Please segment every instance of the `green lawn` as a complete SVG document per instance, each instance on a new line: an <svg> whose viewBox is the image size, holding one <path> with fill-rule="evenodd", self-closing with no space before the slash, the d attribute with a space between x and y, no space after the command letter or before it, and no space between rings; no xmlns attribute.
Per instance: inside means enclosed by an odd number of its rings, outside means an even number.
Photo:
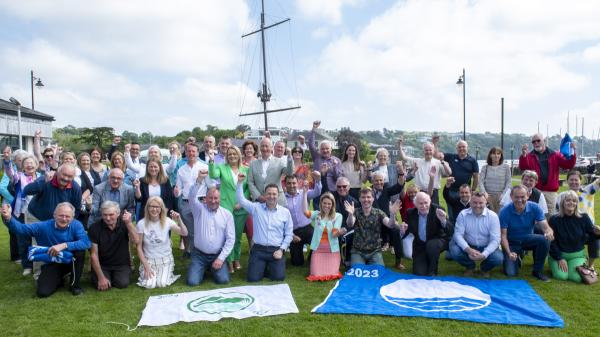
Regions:
<svg viewBox="0 0 600 337"><path fill-rule="evenodd" d="M531 256L527 256L521 274L546 301L565 321L565 329L557 329L472 323L459 321L377 316L343 315L311 315L310 310L325 298L336 282L314 283L304 281L309 267L300 268L287 266L287 279L300 313L266 318L255 318L240 320L229 319L216 322L179 323L164 327L139 327L132 335L196 336L386 336L435 336L597 336L600 330L600 310L600 285L588 286L553 280L549 283L542 283L529 276L531 271ZM209 279L198 287L191 288L185 285L184 279L188 262L180 260L180 251L176 250L176 273L183 275L174 286L164 289L146 290L133 285L123 290L113 289L102 294L89 286L89 273L85 273L83 282L85 293L76 298L63 288L49 298L39 299L35 297L34 283L30 277L22 277L20 267L8 261L8 237L6 226L0 228L0 299L0 336L110 336L127 334L125 327L106 323L110 321L122 322L135 326L149 296L170 293L212 289L217 288ZM463 269L456 264L441 259L440 270L441 275L460 275ZM230 286L246 285L244 270L234 274ZM491 274L493 278L506 279L498 269ZM393 264L393 256L387 252L385 256L388 266ZM600 201L596 199L596 214L600 214ZM244 256L247 257L247 245L244 241ZM405 260L405 265L410 268L410 262Z"/></svg>

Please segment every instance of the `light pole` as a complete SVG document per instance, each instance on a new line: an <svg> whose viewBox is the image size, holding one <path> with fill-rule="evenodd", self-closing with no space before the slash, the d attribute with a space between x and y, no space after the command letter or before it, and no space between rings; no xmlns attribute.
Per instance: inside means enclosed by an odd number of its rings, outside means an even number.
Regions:
<svg viewBox="0 0 600 337"><path fill-rule="evenodd" d="M21 123L21 106L20 102L13 97L12 97L9 99L11 103L15 104L17 107L18 127L18 131L19 149L23 149L22 142Z"/></svg>
<svg viewBox="0 0 600 337"><path fill-rule="evenodd" d="M44 86L40 78L34 76L33 70L32 69L30 73L31 75L31 99L31 109L34 110L35 110L34 103L34 81L37 80L37 81L35 84L36 87L40 88Z"/></svg>
<svg viewBox="0 0 600 337"><path fill-rule="evenodd" d="M462 86L463 98L463 140L467 141L466 140L466 91L465 86L466 88L466 81L465 70L463 67L463 71L456 84Z"/></svg>

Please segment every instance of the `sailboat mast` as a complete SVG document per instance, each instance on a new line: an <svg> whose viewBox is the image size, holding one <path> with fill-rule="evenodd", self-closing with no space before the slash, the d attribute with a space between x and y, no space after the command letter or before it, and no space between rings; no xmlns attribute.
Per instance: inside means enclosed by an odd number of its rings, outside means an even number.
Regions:
<svg viewBox="0 0 600 337"><path fill-rule="evenodd" d="M266 63L265 40L265 21L264 4L264 0L261 0L261 31L260 29L261 35L262 59L263 67L263 79L261 100L263 104L264 119L265 131L268 131L267 104L268 100L269 102L270 96L268 92Z"/></svg>

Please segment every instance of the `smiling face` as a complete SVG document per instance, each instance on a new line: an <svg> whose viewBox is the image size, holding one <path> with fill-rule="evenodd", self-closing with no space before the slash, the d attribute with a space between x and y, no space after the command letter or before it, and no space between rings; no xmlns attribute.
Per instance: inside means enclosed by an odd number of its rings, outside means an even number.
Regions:
<svg viewBox="0 0 600 337"><path fill-rule="evenodd" d="M517 212L521 212L525 209L528 198L528 194L526 190L522 188L514 188L511 193L511 198L513 202L515 208Z"/></svg>
<svg viewBox="0 0 600 337"><path fill-rule="evenodd" d="M291 195L296 195L297 191L297 181L296 177L290 176L292 177L287 177L285 182L286 186L286 192Z"/></svg>
<svg viewBox="0 0 600 337"><path fill-rule="evenodd" d="M215 188L213 188L208 191L205 199L206 205L209 209L213 210L217 210L219 208L220 204L220 191Z"/></svg>
<svg viewBox="0 0 600 337"><path fill-rule="evenodd" d="M282 158L285 153L285 144L281 141L279 141L275 143L274 148L274 156L278 158Z"/></svg>
<svg viewBox="0 0 600 337"><path fill-rule="evenodd" d="M246 157L253 158L256 154L254 148L255 147L251 144L247 144L244 148L244 154Z"/></svg>
<svg viewBox="0 0 600 337"><path fill-rule="evenodd" d="M574 196L568 195L563 200L563 210L566 215L574 215L578 205L578 200L579 199Z"/></svg>
<svg viewBox="0 0 600 337"><path fill-rule="evenodd" d="M148 202L147 206L148 210L148 216L149 214L151 220L153 221L157 221L161 216L163 206L157 201L153 200Z"/></svg>
<svg viewBox="0 0 600 337"><path fill-rule="evenodd" d="M372 181L373 188L377 190L378 191L382 191L384 186L384 178L381 174L377 174L373 176Z"/></svg>
<svg viewBox="0 0 600 337"><path fill-rule="evenodd" d="M278 199L278 188L276 187L270 187L265 190L264 196L266 201L267 206L270 208L276 207Z"/></svg>
<svg viewBox="0 0 600 337"><path fill-rule="evenodd" d="M569 189L578 192L581 187L581 181L580 177L576 174L572 174L568 177L567 181L569 188Z"/></svg>
<svg viewBox="0 0 600 337"><path fill-rule="evenodd" d="M140 153L140 145L138 144L131 144L130 153L131 158L134 159L138 158Z"/></svg>
<svg viewBox="0 0 600 337"><path fill-rule="evenodd" d="M356 148L352 145L351 145L347 147L346 152L345 152L349 161L353 161L356 155Z"/></svg>
<svg viewBox="0 0 600 337"><path fill-rule="evenodd" d="M117 155L113 157L112 162L112 167L114 168L118 168L122 169L124 165L124 159L121 155Z"/></svg>
<svg viewBox="0 0 600 337"><path fill-rule="evenodd" d="M23 169L26 175L31 176L34 174L37 168L36 161L33 157L27 157L29 158L25 158L22 163Z"/></svg>
<svg viewBox="0 0 600 337"><path fill-rule="evenodd" d="M420 215L427 215L429 212L431 204L431 200L428 194L422 192L418 192L415 198L415 207L417 208Z"/></svg>
<svg viewBox="0 0 600 337"><path fill-rule="evenodd" d="M372 207L373 201L374 200L373 197L372 193L369 191L365 193L364 194L362 190L359 198L362 208L368 210Z"/></svg>
<svg viewBox="0 0 600 337"><path fill-rule="evenodd" d="M219 150L221 154L225 154L227 153L227 149L231 146L231 140L227 138L228 139L221 139L219 143Z"/></svg>
<svg viewBox="0 0 600 337"><path fill-rule="evenodd" d="M543 152L545 149L545 144L543 138L544 137L540 134L536 134L532 136L531 142L535 151L539 152Z"/></svg>
<svg viewBox="0 0 600 337"><path fill-rule="evenodd" d="M159 164L158 163L154 161L150 161L147 165L147 171L150 177L153 178L157 178L160 170Z"/></svg>
<svg viewBox="0 0 600 337"><path fill-rule="evenodd" d="M117 211L117 209L113 207L108 207L110 208L102 209L101 214L103 222L110 228L112 229L116 225L119 214Z"/></svg>
<svg viewBox="0 0 600 337"><path fill-rule="evenodd" d="M328 142L322 142L320 145L320 153L323 158L328 159L331 157L332 147L331 149L331 144Z"/></svg>
<svg viewBox="0 0 600 337"><path fill-rule="evenodd" d="M108 180L109 184L112 189L117 189L121 186L123 182L124 176L123 172L119 169L112 169L109 174Z"/></svg>
<svg viewBox="0 0 600 337"><path fill-rule="evenodd" d="M522 184L530 190L536 185L537 181L534 177L528 176L522 176Z"/></svg>
<svg viewBox="0 0 600 337"><path fill-rule="evenodd" d="M427 160L428 160L432 159L434 150L433 146L430 144L425 144L423 147L424 158Z"/></svg>
<svg viewBox="0 0 600 337"><path fill-rule="evenodd" d="M96 150L92 150L90 154L90 156L91 162L96 163L100 162L101 160L101 154L100 152Z"/></svg>
<svg viewBox="0 0 600 337"><path fill-rule="evenodd" d="M380 151L377 155L377 159L378 163L380 166L385 166L386 164L387 166L389 154L384 151Z"/></svg>
<svg viewBox="0 0 600 337"><path fill-rule="evenodd" d="M470 206L474 214L478 215L482 214L486 207L486 200L484 196L482 195L473 195L470 200Z"/></svg>
<svg viewBox="0 0 600 337"><path fill-rule="evenodd" d="M74 167L70 165L62 165L57 172L57 178L59 187L62 189L66 188L68 184L70 184L73 180L75 176L75 167Z"/></svg>
<svg viewBox="0 0 600 337"><path fill-rule="evenodd" d="M227 163L232 166L238 166L241 158L236 149L232 147L230 147L227 151Z"/></svg>
<svg viewBox="0 0 600 337"><path fill-rule="evenodd" d="M65 205L57 207L57 208L54 213L54 219L57 226L58 227L62 229L62 228L66 228L73 219L74 215L74 214L73 210L69 207Z"/></svg>
<svg viewBox="0 0 600 337"><path fill-rule="evenodd" d="M91 166L91 161L90 156L84 155L82 155L79 160L79 165L81 170L85 171L89 171L89 170Z"/></svg>
<svg viewBox="0 0 600 337"><path fill-rule="evenodd" d="M68 154L64 154L62 159L63 163L74 165L76 164L76 159L74 155L69 153Z"/></svg>
<svg viewBox="0 0 600 337"><path fill-rule="evenodd" d="M321 201L320 206L321 212L325 214L330 214L330 213L332 210L333 204L331 199L327 198L323 198Z"/></svg>
<svg viewBox="0 0 600 337"><path fill-rule="evenodd" d="M490 156L492 163L492 165L495 166L500 164L501 156L502 158L502 153L499 151L495 151L491 153L490 152Z"/></svg>
<svg viewBox="0 0 600 337"><path fill-rule="evenodd" d="M261 157L266 160L267 159L271 156L272 152L272 145L270 140L268 139L263 139L260 144L260 147Z"/></svg>
<svg viewBox="0 0 600 337"><path fill-rule="evenodd" d="M468 146L466 142L464 141L459 141L456 146L456 148L457 154L459 158L463 159L467 156L468 152Z"/></svg>
<svg viewBox="0 0 600 337"><path fill-rule="evenodd" d="M461 186L459 189L459 197L462 202L465 203L469 202L469 201L471 198L471 191L469 187L467 186Z"/></svg>

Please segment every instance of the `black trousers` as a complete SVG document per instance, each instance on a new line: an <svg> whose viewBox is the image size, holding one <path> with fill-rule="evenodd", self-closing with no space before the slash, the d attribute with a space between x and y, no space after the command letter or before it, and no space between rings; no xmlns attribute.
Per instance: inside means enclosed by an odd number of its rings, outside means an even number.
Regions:
<svg viewBox="0 0 600 337"><path fill-rule="evenodd" d="M37 281L37 297L47 297L53 294L59 287L63 285L63 278L65 275L70 273L70 287L80 287L80 281L84 266L85 251L72 251L74 256L72 262L68 264L48 263L41 266L41 273Z"/></svg>
<svg viewBox="0 0 600 337"><path fill-rule="evenodd" d="M291 242L289 247L290 249L291 264L294 266L302 266L304 263L304 255L303 248L304 244L310 244L312 239L314 228L309 224L307 226L295 229L293 232L296 236L300 237L301 241L299 242Z"/></svg>
<svg viewBox="0 0 600 337"><path fill-rule="evenodd" d="M130 282L130 277L132 272L129 264L125 265L119 266L101 266L101 270L105 277L110 281L111 287L120 288L127 288ZM98 279L96 274L94 270L92 270L91 275L91 281L96 290L98 286Z"/></svg>
<svg viewBox="0 0 600 337"><path fill-rule="evenodd" d="M21 259L19 252L18 239L17 234L9 230L10 242L10 259L11 261L15 261Z"/></svg>
<svg viewBox="0 0 600 337"><path fill-rule="evenodd" d="M439 238L428 240L425 243L418 238L416 236L413 242L413 274L423 276L435 276L438 272L438 262L441 251L448 250L449 244L448 240Z"/></svg>

